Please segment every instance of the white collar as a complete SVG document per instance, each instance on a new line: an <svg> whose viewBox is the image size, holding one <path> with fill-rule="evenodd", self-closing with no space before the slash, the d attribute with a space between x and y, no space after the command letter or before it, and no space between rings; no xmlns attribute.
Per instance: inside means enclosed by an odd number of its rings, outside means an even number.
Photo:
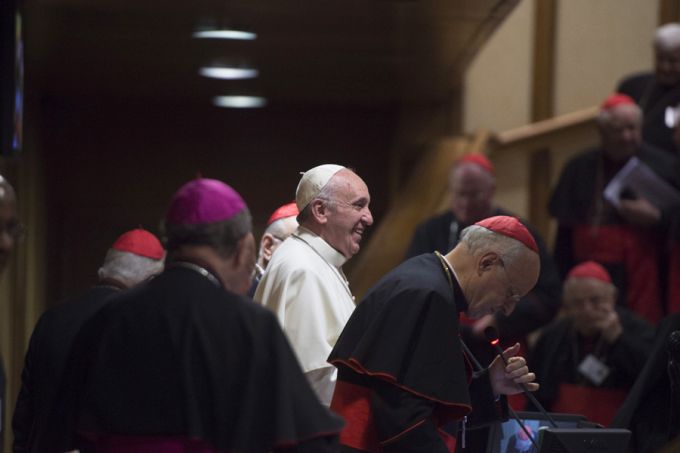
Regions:
<svg viewBox="0 0 680 453"><path fill-rule="evenodd" d="M323 259L339 270L348 259L329 244L320 236L302 226L298 226L298 228L292 235L306 243L320 255Z"/></svg>

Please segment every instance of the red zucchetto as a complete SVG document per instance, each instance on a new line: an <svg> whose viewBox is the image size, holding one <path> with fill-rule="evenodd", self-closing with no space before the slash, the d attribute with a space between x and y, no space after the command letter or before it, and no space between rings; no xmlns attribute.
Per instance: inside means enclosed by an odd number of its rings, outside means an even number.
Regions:
<svg viewBox="0 0 680 453"><path fill-rule="evenodd" d="M165 250L156 236L144 229L138 228L127 232L120 236L114 243L111 248L122 252L126 252L156 260L164 259L165 254Z"/></svg>
<svg viewBox="0 0 680 453"><path fill-rule="evenodd" d="M601 110L609 110L620 105L636 105L635 101L630 97L624 94L618 93L613 93L605 99L602 103L600 107Z"/></svg>
<svg viewBox="0 0 680 453"><path fill-rule="evenodd" d="M483 227L494 232L514 239L519 241L527 247L537 253L539 253L538 247L533 236L529 231L517 218L509 216L495 216L487 218L475 223L475 225Z"/></svg>
<svg viewBox="0 0 680 453"><path fill-rule="evenodd" d="M299 211L295 202L293 202L281 206L275 210L267 222L267 227L273 223L278 220L299 215Z"/></svg>
<svg viewBox="0 0 680 453"><path fill-rule="evenodd" d="M228 220L248 207L239 194L232 188L219 180L203 178L197 178L185 184L174 194L166 215L166 223L173 225L196 225L220 222Z"/></svg>
<svg viewBox="0 0 680 453"><path fill-rule="evenodd" d="M459 158L456 162L456 164L467 163L472 163L477 165L492 175L496 174L492 162L484 155L479 153L471 153Z"/></svg>
<svg viewBox="0 0 680 453"><path fill-rule="evenodd" d="M610 275L604 267L595 261L587 261L574 266L567 275L567 279L574 278L590 278L599 280L608 283L612 283Z"/></svg>

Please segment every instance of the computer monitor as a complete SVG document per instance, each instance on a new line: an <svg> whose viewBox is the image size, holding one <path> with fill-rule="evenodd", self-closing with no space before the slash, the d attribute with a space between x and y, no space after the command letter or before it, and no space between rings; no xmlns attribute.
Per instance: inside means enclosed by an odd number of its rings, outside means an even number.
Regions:
<svg viewBox="0 0 680 453"><path fill-rule="evenodd" d="M537 453L536 448L532 447L527 449L522 449L522 445L526 446L530 443L517 421L513 418L503 423L499 423L491 427L489 431L489 436L487 444L487 453L504 453L518 451L529 453ZM546 416L538 412L516 412L517 416L538 442L538 429L552 426ZM586 418L582 415L551 413L551 416L559 428L575 429L587 422Z"/></svg>
<svg viewBox="0 0 680 453"><path fill-rule="evenodd" d="M583 452L592 453L620 453L626 451L631 435L631 431L624 429L573 429L547 428L540 431L538 443L540 447L538 453L579 453Z"/></svg>

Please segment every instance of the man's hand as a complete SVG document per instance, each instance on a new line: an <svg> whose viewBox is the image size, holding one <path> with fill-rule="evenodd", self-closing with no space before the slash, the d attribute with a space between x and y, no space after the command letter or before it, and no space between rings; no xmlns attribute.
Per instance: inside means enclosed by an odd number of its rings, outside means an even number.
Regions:
<svg viewBox="0 0 680 453"><path fill-rule="evenodd" d="M607 343L612 344L620 337L623 331L618 314L614 308L610 306L606 306L600 309L602 313L596 323L596 327L600 331L602 336Z"/></svg>
<svg viewBox="0 0 680 453"><path fill-rule="evenodd" d="M625 199L621 200L618 210L622 217L628 222L634 225L645 226L652 226L658 224L661 218L661 213L659 209L653 205L645 198L640 197L633 199Z"/></svg>
<svg viewBox="0 0 680 453"><path fill-rule="evenodd" d="M524 384L528 391L535 391L539 389L539 384L534 382L536 376L528 370L525 359L516 355L519 351L521 344L517 343L503 352L508 362L507 367L503 362L502 357L498 356L494 359L489 368L491 385L495 395L497 396L502 394L507 395L517 394L522 392L522 387L518 384Z"/></svg>

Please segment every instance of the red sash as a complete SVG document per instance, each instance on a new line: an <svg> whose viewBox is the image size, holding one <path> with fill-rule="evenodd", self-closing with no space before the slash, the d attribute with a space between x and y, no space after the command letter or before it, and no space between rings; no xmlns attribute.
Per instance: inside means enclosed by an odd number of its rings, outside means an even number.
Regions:
<svg viewBox="0 0 680 453"><path fill-rule="evenodd" d="M580 414L586 416L589 421L593 421L607 427L611 422L621 406L627 395L627 390L623 389L610 389L585 387L564 383L559 386L557 401L551 406L551 411L556 412L575 414Z"/></svg>
<svg viewBox="0 0 680 453"><path fill-rule="evenodd" d="M663 316L660 299L659 270L658 265L661 247L660 237L645 229L621 225L607 225L601 226L582 225L574 227L573 238L574 257L577 262L589 260L593 260L603 264L622 264L625 270L627 283L626 306L640 316L655 324Z"/></svg>
<svg viewBox="0 0 680 453"><path fill-rule="evenodd" d="M127 436L117 435L102 435L96 437L95 443L97 453L217 453L217 450L212 449L209 445L202 441L176 437Z"/></svg>
<svg viewBox="0 0 680 453"><path fill-rule="evenodd" d="M342 416L345 420L346 425L340 435L340 444L359 450L371 453L381 453L382 449L377 435L370 403L372 392L369 388L339 380L337 380L331 406L331 410ZM438 434L442 439L450 453L455 453L456 438L438 428ZM434 415L435 422L438 416Z"/></svg>

